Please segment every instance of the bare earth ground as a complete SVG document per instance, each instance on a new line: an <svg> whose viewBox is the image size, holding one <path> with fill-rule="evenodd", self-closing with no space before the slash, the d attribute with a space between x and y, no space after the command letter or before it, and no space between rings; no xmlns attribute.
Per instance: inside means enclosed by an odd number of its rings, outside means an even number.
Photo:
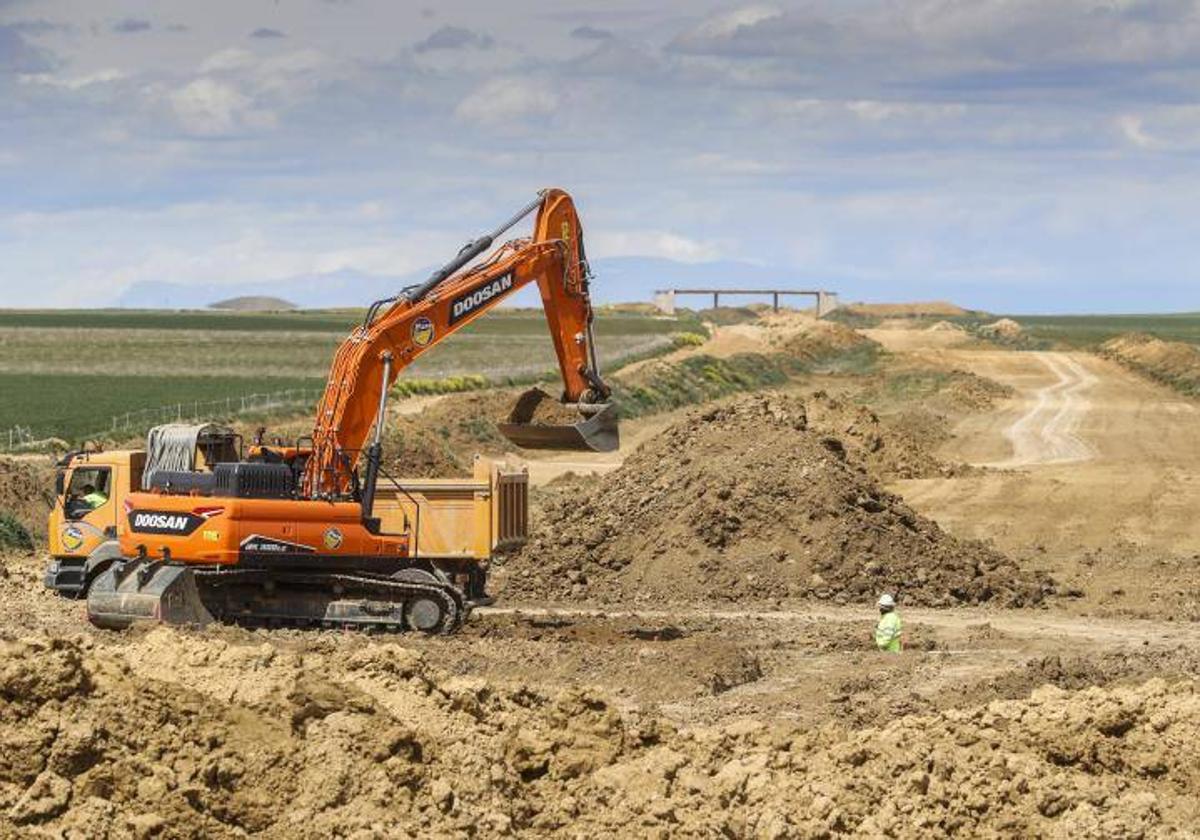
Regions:
<svg viewBox="0 0 1200 840"><path fill-rule="evenodd" d="M1098 356L1081 353L1044 353L914 347L919 331L896 335L877 330L871 337L935 363L956 366L1013 386L1017 394L997 411L963 417L941 454L946 458L999 467L978 474L897 482L892 486L914 507L957 534L990 538L1003 550L1050 569L1085 592L1087 606L1139 615L1164 614L1188 618L1200 617L1200 595L1197 591L1200 539L1195 516L1200 509L1200 425L1195 404Z"/></svg>
<svg viewBox="0 0 1200 840"><path fill-rule="evenodd" d="M1200 530L1200 437L1194 406L1106 361L1086 354L1022 353L971 346L949 332L885 329L870 333L904 364L967 370L1014 388L993 410L954 414L941 457L987 467L889 486L955 535L989 540L1026 567L1053 574L1061 593L1040 609L904 609L908 651L895 658L873 652L871 604L784 602L715 608L680 603L633 611L626 605L500 603L477 611L462 632L451 639L245 630L99 632L83 623L81 606L40 589L41 557L9 555L0 566L0 747L8 766L0 775L0 834L55 836L688 836L981 836L1143 837L1196 836L1199 703L1192 681L1200 667ZM617 468L625 454L528 458L533 481ZM623 426L626 448L648 439L681 417L683 412ZM4 638L69 639L57 648L5 647ZM751 349L765 340L740 324L728 346ZM61 692L47 674L69 682L78 671L87 679ZM853 384L838 379L828 390L853 391Z"/></svg>

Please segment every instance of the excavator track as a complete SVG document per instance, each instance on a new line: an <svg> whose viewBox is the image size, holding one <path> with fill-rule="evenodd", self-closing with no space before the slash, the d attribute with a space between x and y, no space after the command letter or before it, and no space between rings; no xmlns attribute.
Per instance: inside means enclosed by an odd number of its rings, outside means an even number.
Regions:
<svg viewBox="0 0 1200 840"><path fill-rule="evenodd" d="M202 602L216 620L224 622L276 627L316 627L381 632L419 631L431 634L448 634L459 630L469 611L463 595L455 586L431 578L428 582L397 579L369 574L282 572L257 570L199 571L195 573Z"/></svg>
<svg viewBox="0 0 1200 840"><path fill-rule="evenodd" d="M88 615L95 625L116 630L144 620L176 625L202 625L215 621L253 626L349 629L372 632L418 631L430 634L451 634L461 627L471 608L459 588L427 572L411 569L388 576L368 573L205 568L158 561L136 560L115 564L94 582L88 593Z"/></svg>

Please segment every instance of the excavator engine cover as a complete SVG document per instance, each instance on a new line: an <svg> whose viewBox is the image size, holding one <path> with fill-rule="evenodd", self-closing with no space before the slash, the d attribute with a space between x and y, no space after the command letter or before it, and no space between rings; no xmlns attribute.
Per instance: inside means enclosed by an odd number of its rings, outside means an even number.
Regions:
<svg viewBox="0 0 1200 840"><path fill-rule="evenodd" d="M123 629L138 621L155 621L167 624L203 626L214 620L201 600L193 572L184 565L138 560L115 563L95 579L88 590L87 603L88 619L96 626L108 629Z"/></svg>
<svg viewBox="0 0 1200 840"><path fill-rule="evenodd" d="M563 450L609 452L619 448L618 414L616 405L610 402L591 404L566 404L558 402L543 390L535 388L522 393L513 407L506 422L497 424L499 431L517 446L528 449ZM562 423L555 422L556 416L567 415ZM571 414L576 414L579 419L572 422Z"/></svg>

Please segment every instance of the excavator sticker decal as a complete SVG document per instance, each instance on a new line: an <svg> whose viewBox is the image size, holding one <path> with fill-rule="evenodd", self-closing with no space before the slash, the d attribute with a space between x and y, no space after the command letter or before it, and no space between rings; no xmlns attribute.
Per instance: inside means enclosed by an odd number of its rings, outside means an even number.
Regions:
<svg viewBox="0 0 1200 840"><path fill-rule="evenodd" d="M73 524L63 530L61 538L62 543L65 548L70 551L78 550L82 545L84 541L84 536L81 530Z"/></svg>
<svg viewBox="0 0 1200 840"><path fill-rule="evenodd" d="M457 297L452 300L450 310L449 323L453 324L470 314L481 305L512 290L514 285L514 272L509 272Z"/></svg>
<svg viewBox="0 0 1200 840"><path fill-rule="evenodd" d="M253 534L245 538L240 544L240 548L243 553L274 554L315 553L315 549L311 546L289 542L257 534Z"/></svg>
<svg viewBox="0 0 1200 840"><path fill-rule="evenodd" d="M423 316L416 319L413 324L411 334L413 343L419 347L424 347L429 345L432 341L435 335L435 331L433 323L429 318Z"/></svg>
<svg viewBox="0 0 1200 840"><path fill-rule="evenodd" d="M207 520L202 517L190 513L168 512L145 510L141 511L131 510L128 515L131 531L137 533L183 535L189 535Z"/></svg>

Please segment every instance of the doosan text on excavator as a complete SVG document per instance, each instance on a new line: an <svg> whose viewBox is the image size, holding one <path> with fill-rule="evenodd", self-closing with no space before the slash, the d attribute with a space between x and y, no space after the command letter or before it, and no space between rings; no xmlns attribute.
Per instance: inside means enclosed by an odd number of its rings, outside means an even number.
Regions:
<svg viewBox="0 0 1200 840"><path fill-rule="evenodd" d="M443 633L457 630L473 605L485 601L488 563L495 552L520 544L528 532L527 475L504 464L478 459L471 479L397 480L383 471L382 444L389 388L405 367L530 283L537 283L564 385L558 401L578 412L578 422L556 426L537 419L550 396L535 388L520 397L500 431L522 448L612 450L618 446L617 412L598 366L583 230L569 194L549 188L490 234L475 239L426 281L375 303L337 350L310 436L288 445L255 442L247 448L233 431L216 425L166 426L150 430L145 451L80 452L61 459L49 528L52 559L45 583L67 596L86 597L88 617L97 625L118 629L139 620L198 625L215 620L250 624L346 627ZM475 265L503 234L536 210L533 236L506 241Z"/></svg>

